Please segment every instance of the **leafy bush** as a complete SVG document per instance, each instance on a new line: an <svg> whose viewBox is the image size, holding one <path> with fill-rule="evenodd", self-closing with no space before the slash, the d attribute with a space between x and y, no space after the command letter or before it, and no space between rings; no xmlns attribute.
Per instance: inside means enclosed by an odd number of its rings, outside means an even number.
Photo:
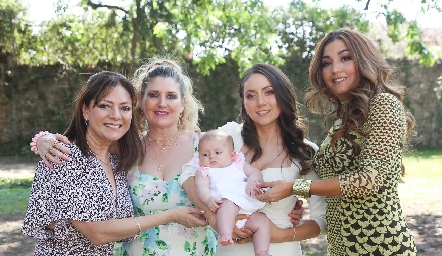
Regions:
<svg viewBox="0 0 442 256"><path fill-rule="evenodd" d="M33 180L33 178L8 178L0 177L0 189L14 188L19 187L26 188L30 188L32 184Z"/></svg>

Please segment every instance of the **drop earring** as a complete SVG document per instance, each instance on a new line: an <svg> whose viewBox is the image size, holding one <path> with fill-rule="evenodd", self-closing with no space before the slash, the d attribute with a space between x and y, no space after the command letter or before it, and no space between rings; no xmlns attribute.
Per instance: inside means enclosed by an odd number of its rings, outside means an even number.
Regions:
<svg viewBox="0 0 442 256"><path fill-rule="evenodd" d="M182 128L181 129L183 128L182 120L183 116L183 112L181 112L179 117L178 124L178 128Z"/></svg>

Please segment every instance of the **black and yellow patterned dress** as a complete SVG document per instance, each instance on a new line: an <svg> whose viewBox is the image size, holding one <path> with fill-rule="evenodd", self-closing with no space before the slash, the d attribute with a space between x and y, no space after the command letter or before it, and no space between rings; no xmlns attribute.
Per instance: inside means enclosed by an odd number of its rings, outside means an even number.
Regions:
<svg viewBox="0 0 442 256"><path fill-rule="evenodd" d="M406 131L406 123L403 105L397 98L390 94L384 93L377 95L371 100L368 119L364 125L364 129L370 132L365 138L354 132L350 134L361 147L360 154L355 157L351 144L347 139L337 140L336 151L332 151L329 135L323 142L314 159L314 167L321 180L339 176L342 197L327 197L328 256L357 255L417 255L416 248L408 227L402 214L397 189L401 173L402 146L405 141Z"/></svg>

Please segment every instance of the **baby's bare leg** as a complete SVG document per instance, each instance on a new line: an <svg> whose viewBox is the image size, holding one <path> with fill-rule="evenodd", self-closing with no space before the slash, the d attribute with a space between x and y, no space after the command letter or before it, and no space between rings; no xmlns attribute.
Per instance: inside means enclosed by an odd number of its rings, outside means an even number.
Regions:
<svg viewBox="0 0 442 256"><path fill-rule="evenodd" d="M233 230L235 223L235 219L239 212L239 207L231 201L226 199L222 199L222 203L217 211L217 215L216 216L218 229L220 236L219 242L223 245L228 245L233 244L232 233L233 235Z"/></svg>
<svg viewBox="0 0 442 256"><path fill-rule="evenodd" d="M248 219L245 224L245 227L253 231L254 232L253 237L253 243L255 255L263 256L268 254L270 243L271 234L270 233L270 221L264 213L258 212L254 212Z"/></svg>

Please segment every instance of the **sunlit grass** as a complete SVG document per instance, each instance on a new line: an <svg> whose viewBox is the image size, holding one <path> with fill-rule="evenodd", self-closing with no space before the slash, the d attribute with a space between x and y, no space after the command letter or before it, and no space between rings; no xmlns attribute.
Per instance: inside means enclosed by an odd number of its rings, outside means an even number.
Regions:
<svg viewBox="0 0 442 256"><path fill-rule="evenodd" d="M0 189L1 201L0 206L0 215L23 214L26 212L29 199L30 191L30 187L14 187L12 188Z"/></svg>
<svg viewBox="0 0 442 256"><path fill-rule="evenodd" d="M404 183L400 184L398 189L402 207L404 208L404 212L406 215L407 209L414 207L424 207L423 211L435 214L442 214L442 197L439 196L442 189L442 149L437 149L435 150L424 150L416 152L412 154L408 154L404 157L403 162L405 169Z"/></svg>

